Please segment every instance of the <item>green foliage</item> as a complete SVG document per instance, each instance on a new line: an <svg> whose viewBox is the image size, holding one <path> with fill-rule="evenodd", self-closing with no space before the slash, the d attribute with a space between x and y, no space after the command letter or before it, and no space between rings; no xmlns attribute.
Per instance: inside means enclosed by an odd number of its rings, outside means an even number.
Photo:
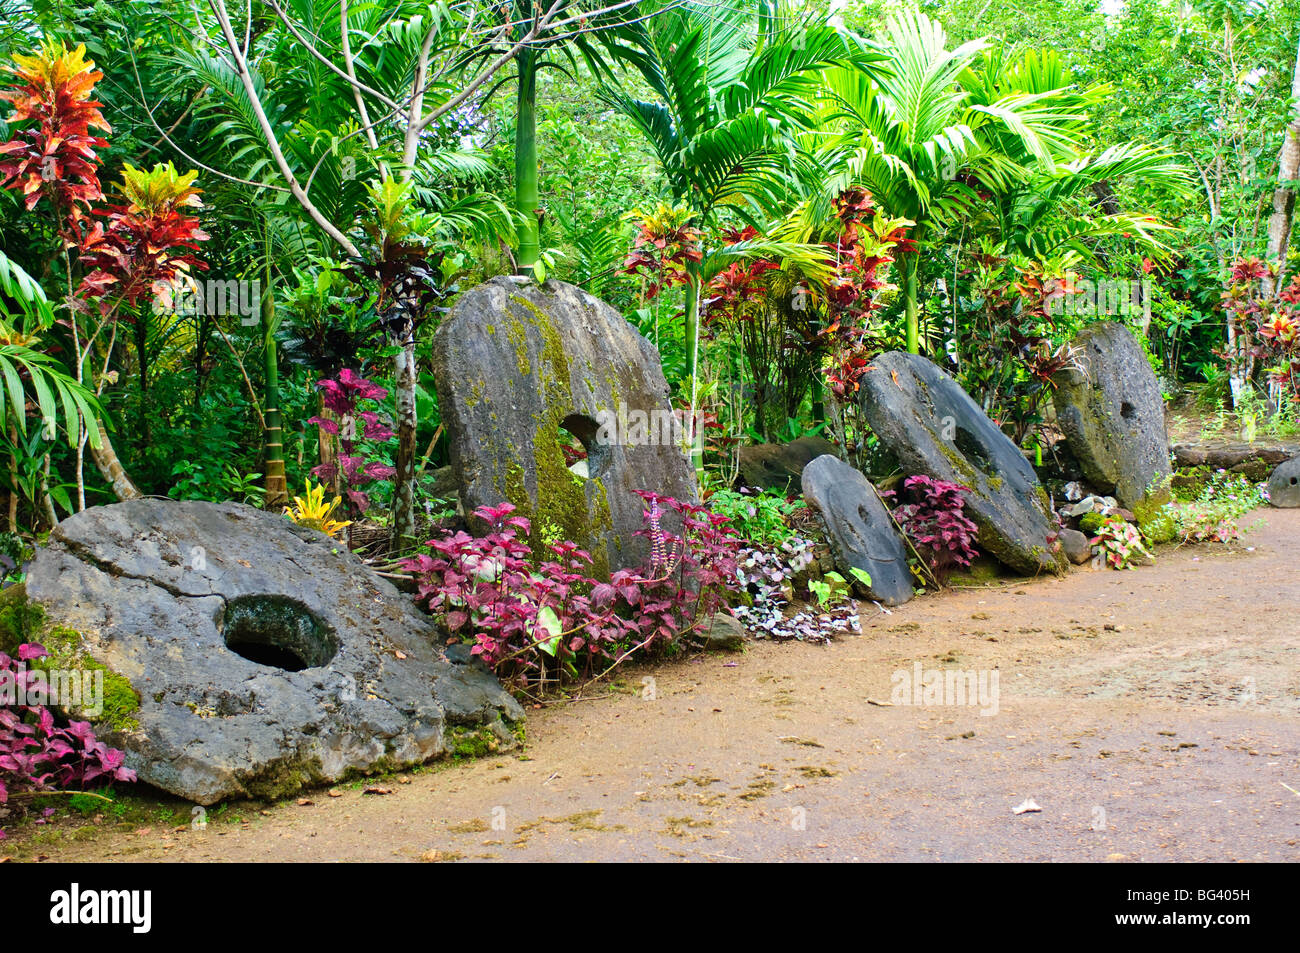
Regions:
<svg viewBox="0 0 1300 953"><path fill-rule="evenodd" d="M732 528L752 545L760 547L777 547L798 535L789 525L791 515L804 509L805 505L802 500L790 499L782 494L766 491L756 494L746 494L728 489L717 489L709 497L709 505L713 512L730 519Z"/></svg>
<svg viewBox="0 0 1300 953"><path fill-rule="evenodd" d="M1241 475L1220 470L1212 474L1206 482L1190 492L1184 491L1174 500L1167 504L1143 526L1143 535L1151 542L1177 541L1192 542L1215 541L1225 543L1238 539L1242 531L1237 520L1251 511L1267 503L1264 488Z"/></svg>

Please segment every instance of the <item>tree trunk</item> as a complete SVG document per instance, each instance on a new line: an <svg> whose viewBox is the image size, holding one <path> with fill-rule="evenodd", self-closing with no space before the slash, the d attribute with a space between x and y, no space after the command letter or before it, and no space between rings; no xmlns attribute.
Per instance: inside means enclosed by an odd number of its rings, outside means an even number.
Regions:
<svg viewBox="0 0 1300 953"><path fill-rule="evenodd" d="M57 526L59 521L49 490L49 483L51 468L50 456L47 452L44 457L38 491L39 509L51 530Z"/></svg>
<svg viewBox="0 0 1300 953"><path fill-rule="evenodd" d="M138 365L138 375L140 390L140 404L138 418L138 438L140 446L147 447L151 444L148 413L149 375L147 344L148 321L144 315L137 316L134 334Z"/></svg>
<svg viewBox="0 0 1300 953"><path fill-rule="evenodd" d="M686 373L689 384L690 407L689 412L690 435L692 439L691 459L699 481L703 480L702 429L699 425L697 377L699 342L699 310L701 277L699 263L687 262L686 268L688 279L686 284L685 319Z"/></svg>
<svg viewBox="0 0 1300 953"><path fill-rule="evenodd" d="M1276 278L1272 275L1264 277L1261 290L1266 298L1273 298L1285 285L1286 262L1296 200L1295 190L1288 184L1300 178L1300 50L1299 48L1293 74L1292 95L1294 106L1291 120L1285 129L1279 156L1278 185L1272 196L1272 212L1269 221L1265 261L1276 266Z"/></svg>
<svg viewBox="0 0 1300 953"><path fill-rule="evenodd" d="M917 298L918 294L918 256L914 252L906 255L903 268L904 274L904 297L906 321L906 341L908 353L919 354L919 331Z"/></svg>
<svg viewBox="0 0 1300 953"><path fill-rule="evenodd" d="M1102 180L1094 183L1090 187L1094 197L1093 205L1107 215L1118 215L1121 210L1120 204L1108 180Z"/></svg>
<svg viewBox="0 0 1300 953"><path fill-rule="evenodd" d="M90 447L91 454L102 476L111 486L114 493L118 500L126 500L140 498L142 493L127 474L114 449L108 434L101 422L95 421L99 434L101 445L98 449Z"/></svg>
<svg viewBox="0 0 1300 953"><path fill-rule="evenodd" d="M338 468L338 447L337 438L322 427L318 427L318 446L319 466L323 468L333 468L334 476L328 479L322 478L320 484L326 487L330 496L342 496L342 476ZM324 405L323 394L318 401L318 416L326 420L337 421L337 415Z"/></svg>
<svg viewBox="0 0 1300 953"><path fill-rule="evenodd" d="M265 507L278 508L287 504L288 498L283 451L282 419L279 404L278 369L278 352L274 334L275 328L274 298L268 282L262 301L262 316L264 339L264 376L265 423L264 442L265 466Z"/></svg>
<svg viewBox="0 0 1300 953"><path fill-rule="evenodd" d="M414 334L407 335L394 359L398 445L395 463L396 473L394 478L393 523L390 542L393 549L399 551L408 549L415 544L415 505L414 501L417 416L416 393L417 376Z"/></svg>
<svg viewBox="0 0 1300 953"><path fill-rule="evenodd" d="M515 141L516 153L515 171L516 193L516 207L523 217L518 233L519 243L517 258L517 268L520 274L530 273L538 260L540 231L538 181L538 161L536 145L536 53L527 47L517 53L516 60L519 74Z"/></svg>

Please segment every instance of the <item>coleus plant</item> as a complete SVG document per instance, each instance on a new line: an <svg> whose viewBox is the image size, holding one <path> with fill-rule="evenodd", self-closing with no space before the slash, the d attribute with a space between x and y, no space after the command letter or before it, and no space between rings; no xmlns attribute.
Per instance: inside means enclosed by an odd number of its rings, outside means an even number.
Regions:
<svg viewBox="0 0 1300 953"><path fill-rule="evenodd" d="M99 742L89 722L72 721L65 727L57 726L53 713L45 705L33 703L0 707L0 805L15 797L27 797L58 790L81 790L118 781L131 782L136 780L135 772L124 765L125 753ZM26 663L46 657L48 652L39 644L25 643L19 646L17 659L0 651L0 682L14 685L16 696L37 699L45 682L36 680L34 671L27 668Z"/></svg>
<svg viewBox="0 0 1300 953"><path fill-rule="evenodd" d="M351 514L359 516L369 509L371 499L364 488L373 482L391 479L396 472L393 467L363 455L363 450L373 455L375 451L374 445L391 441L396 434L380 416L374 405L381 404L388 396L388 390L345 367L336 378L320 380L317 385L322 393L324 406L335 415L334 419L314 416L307 420L338 439L340 451L336 463L324 463L312 469L312 474L330 483L340 476L346 486L345 493Z"/></svg>
<svg viewBox="0 0 1300 953"><path fill-rule="evenodd" d="M968 487L922 475L915 475L905 479L901 496L906 500L892 510L892 515L916 548L936 580L941 583L957 567L968 567L977 554L975 543L978 533L977 525L966 515L964 494ZM880 496L890 499L900 495L893 491L885 491Z"/></svg>
<svg viewBox="0 0 1300 953"><path fill-rule="evenodd" d="M429 551L402 564L417 578L416 600L447 627L452 634L472 643L471 651L521 688L564 678L585 678L634 654L671 644L721 607L728 593L736 591L736 553L739 541L722 518L697 505L647 493L642 535L649 542L649 559L641 568L617 570L606 580L590 577L591 555L568 540L549 543L536 552L528 541L532 523L509 503L479 508L475 514L490 530L479 538L458 531L428 543ZM681 532L672 532L664 523L670 513Z"/></svg>

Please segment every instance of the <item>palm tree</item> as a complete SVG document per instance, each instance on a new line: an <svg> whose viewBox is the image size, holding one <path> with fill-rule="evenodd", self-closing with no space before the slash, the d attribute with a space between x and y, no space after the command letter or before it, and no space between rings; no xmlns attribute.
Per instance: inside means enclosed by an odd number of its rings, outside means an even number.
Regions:
<svg viewBox="0 0 1300 953"><path fill-rule="evenodd" d="M530 31L537 34L514 53L517 84L515 123L515 209L519 213L516 265L520 273L530 273L540 254L540 226L539 167L536 137L537 78L542 67L559 67L556 52L574 69L581 58L592 75L612 83L615 78L610 65L618 61L634 63L642 53L630 42L629 24L645 15L642 1L605 3L600 0L512 0L489 11L503 27L499 41L485 44L475 50L469 61L489 61L515 46Z"/></svg>
<svg viewBox="0 0 1300 953"><path fill-rule="evenodd" d="M774 3L764 2L757 15L724 5L673 5L628 29L629 36L642 55L632 63L655 95L655 101L640 101L620 87L605 86L601 98L629 119L654 150L674 200L694 212L692 224L703 232L722 208L743 219L775 218L789 207L801 169L795 137L809 122L818 89L816 72L841 61L853 61L863 75L871 75L882 56L852 35L827 25L802 21ZM687 374L694 394L698 351L700 293L710 259L720 268L740 254L762 252L756 247L732 246L726 255L706 255L703 262L688 264L685 297Z"/></svg>
<svg viewBox="0 0 1300 953"><path fill-rule="evenodd" d="M853 184L866 187L888 216L912 220L911 245L899 248L897 258L902 277L909 352L919 353L917 310L919 244L932 228L951 221L976 203L976 188L1010 190L1035 170L1051 175L1062 162L1075 158L1085 117L1087 99L1062 82L1058 70L1038 71L1034 84L1010 82L1021 73L1001 70L985 56L986 42L978 39L949 50L943 27L920 12L892 16L880 43L890 53L886 71L866 71L851 65L825 71L827 103L820 118L837 131L823 147L823 162L834 171L824 189L830 196Z"/></svg>

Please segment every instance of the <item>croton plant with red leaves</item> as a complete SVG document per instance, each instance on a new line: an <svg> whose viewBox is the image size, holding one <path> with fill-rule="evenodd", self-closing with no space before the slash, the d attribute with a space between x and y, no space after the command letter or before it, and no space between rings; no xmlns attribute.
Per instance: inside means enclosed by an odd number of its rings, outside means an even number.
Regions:
<svg viewBox="0 0 1300 953"><path fill-rule="evenodd" d="M179 174L170 162L146 172L126 164L119 187L126 202L94 212L105 220L96 222L84 241L81 261L90 269L79 286L78 297L84 300L98 299L101 315L123 303L134 307L142 297L150 296L163 310L171 306L173 295L194 269L206 270L208 266L192 254L208 236L200 227L198 218L186 211L201 208L200 191L192 186L198 172Z"/></svg>
<svg viewBox="0 0 1300 953"><path fill-rule="evenodd" d="M884 219L864 189L849 189L836 198L835 209L840 231L836 239L826 244L834 271L827 285L828 316L822 335L832 356L826 375L832 392L841 402L856 393L871 358L879 349L879 343L870 333L869 316L880 307L876 296L885 283L881 271L894 261L892 251L907 252L914 250L914 242L906 237L906 221Z"/></svg>
<svg viewBox="0 0 1300 953"><path fill-rule="evenodd" d="M92 98L94 86L102 76L86 58L84 44L71 51L52 41L43 44L34 56L14 55L15 66L6 67L20 82L16 89L0 92L0 98L9 102L15 110L6 120L11 126L35 120L34 126L19 131L12 140L0 145L0 185L23 194L25 208L30 212L43 198L52 202L58 214L61 236L70 246L79 243L86 214L103 196L98 175L99 160L95 150L107 146L107 141L90 130L112 131L100 111L101 104Z"/></svg>
<svg viewBox="0 0 1300 953"><path fill-rule="evenodd" d="M667 288L687 283L688 278L687 265L702 261L699 231L690 225L691 213L688 209L674 208L661 203L652 213L633 213L631 217L638 222L639 230L624 264L624 274L646 276L645 297L650 300Z"/></svg>
<svg viewBox="0 0 1300 953"><path fill-rule="evenodd" d="M1272 380L1300 401L1300 277L1296 277L1274 297L1264 294L1263 282L1271 275L1270 266L1256 257L1239 259L1233 266L1229 287L1223 294L1224 305L1237 332L1240 352L1234 356L1225 352L1222 356L1231 363L1264 366ZM1247 369L1239 366L1238 373Z"/></svg>

